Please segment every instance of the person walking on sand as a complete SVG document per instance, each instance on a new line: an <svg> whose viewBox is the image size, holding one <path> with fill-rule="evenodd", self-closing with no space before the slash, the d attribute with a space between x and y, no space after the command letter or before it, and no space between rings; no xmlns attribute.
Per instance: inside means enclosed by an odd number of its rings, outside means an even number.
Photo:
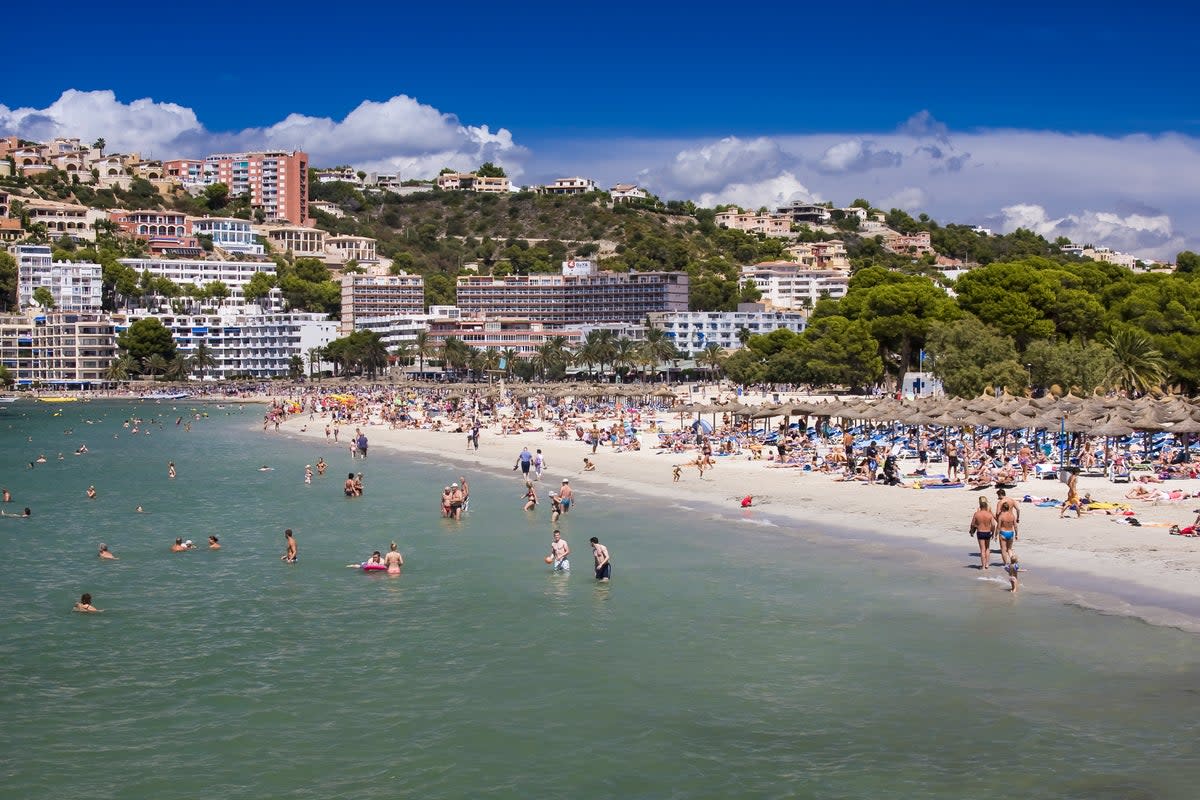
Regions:
<svg viewBox="0 0 1200 800"><path fill-rule="evenodd" d="M598 581L604 582L608 582L611 576L611 570L610 555L607 547L601 544L597 537L591 537L589 541L591 542L595 563L595 576Z"/></svg>
<svg viewBox="0 0 1200 800"><path fill-rule="evenodd" d="M535 480L540 481L541 479L542 473L546 466L544 457L540 448L538 448L533 458L533 467L535 476Z"/></svg>
<svg viewBox="0 0 1200 800"><path fill-rule="evenodd" d="M1019 576L1020 566L1015 550L1010 553L1010 560L1005 569L1009 577L1010 583L1010 592L1015 593L1019 590Z"/></svg>
<svg viewBox="0 0 1200 800"><path fill-rule="evenodd" d="M298 550L296 541L292 529L286 529L284 533L286 542L286 547L285 554L280 558L287 563L296 563L298 560Z"/></svg>
<svg viewBox="0 0 1200 800"><path fill-rule="evenodd" d="M1060 520L1064 517L1066 512L1073 507L1077 518L1080 518L1082 504L1077 489L1078 473L1072 472L1067 484L1067 496L1060 511Z"/></svg>
<svg viewBox="0 0 1200 800"><path fill-rule="evenodd" d="M529 474L533 459L533 455L529 452L528 447L524 447L519 455L516 463L513 468L514 471L520 468L524 479L529 480Z"/></svg>
<svg viewBox="0 0 1200 800"><path fill-rule="evenodd" d="M570 567L569 561L570 549L568 543L561 536L561 532L556 528L552 535L552 539L550 555L554 571L570 572Z"/></svg>
<svg viewBox="0 0 1200 800"><path fill-rule="evenodd" d="M981 495L978 499L978 507L971 519L969 533L977 539L980 557L980 571L985 571L989 569L990 555L990 542L996 527L996 519L989 508L988 499Z"/></svg>
<svg viewBox="0 0 1200 800"><path fill-rule="evenodd" d="M1013 498L1007 497L1004 489L997 489L997 504L995 513L1002 561L1007 566L1011 559L1012 549L1015 542L1019 537L1019 506Z"/></svg>
<svg viewBox="0 0 1200 800"><path fill-rule="evenodd" d="M948 439L945 446L945 453L947 461L947 477L950 482L955 482L958 480L959 458L959 452L957 443Z"/></svg>

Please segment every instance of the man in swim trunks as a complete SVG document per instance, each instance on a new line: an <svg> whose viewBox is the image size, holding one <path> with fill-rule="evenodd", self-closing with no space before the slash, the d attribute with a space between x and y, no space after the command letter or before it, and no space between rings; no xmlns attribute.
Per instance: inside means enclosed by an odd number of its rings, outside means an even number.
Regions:
<svg viewBox="0 0 1200 800"><path fill-rule="evenodd" d="M978 509L971 518L969 534L975 536L979 546L981 570L985 571L989 569L990 555L990 541L996 526L996 519L991 511L986 497L982 496L978 500Z"/></svg>
<svg viewBox="0 0 1200 800"><path fill-rule="evenodd" d="M344 492L345 496L350 497L356 496L355 473L350 472L344 484Z"/></svg>
<svg viewBox="0 0 1200 800"><path fill-rule="evenodd" d="M287 563L296 563L298 560L298 551L297 544L292 529L285 529L286 549L285 554L280 558Z"/></svg>
<svg viewBox="0 0 1200 800"><path fill-rule="evenodd" d="M562 538L559 530L555 529L553 535L551 546L551 554L553 567L554 571L570 571L569 559L570 549L568 543Z"/></svg>
<svg viewBox="0 0 1200 800"><path fill-rule="evenodd" d="M464 496L458 483L453 483L451 487L449 510L449 515L456 520L461 520L462 509L464 502Z"/></svg>
<svg viewBox="0 0 1200 800"><path fill-rule="evenodd" d="M569 484L569 479L564 478L561 483L561 487L559 493L559 500L561 507L561 512L564 514L568 512L573 501L573 491Z"/></svg>
<svg viewBox="0 0 1200 800"><path fill-rule="evenodd" d="M959 455L958 444L953 441L947 441L945 448L945 453L947 460L947 476L950 482L956 482L958 478L959 460Z"/></svg>
<svg viewBox="0 0 1200 800"><path fill-rule="evenodd" d="M611 576L611 570L610 555L606 546L600 544L597 537L591 537L590 542L592 546L595 562L595 576L598 581L604 582L608 582Z"/></svg>
<svg viewBox="0 0 1200 800"><path fill-rule="evenodd" d="M1018 537L1019 509L1015 500L1007 497L1004 489L998 489L997 493L998 501L996 509L996 522L1002 560L1006 567L1012 559L1012 549L1015 541Z"/></svg>

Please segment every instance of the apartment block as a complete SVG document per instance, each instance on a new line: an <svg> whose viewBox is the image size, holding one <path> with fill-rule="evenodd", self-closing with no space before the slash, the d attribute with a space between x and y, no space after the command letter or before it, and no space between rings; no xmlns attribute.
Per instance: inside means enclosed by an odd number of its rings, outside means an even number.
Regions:
<svg viewBox="0 0 1200 800"><path fill-rule="evenodd" d="M786 215L762 213L751 211L729 210L715 214L714 222L719 226L731 229L780 237L792 236L792 218Z"/></svg>
<svg viewBox="0 0 1200 800"><path fill-rule="evenodd" d="M380 276L349 273L341 277L341 294L342 334L346 335L361 328L363 320L400 317L425 314L424 282L422 276L406 274Z"/></svg>
<svg viewBox="0 0 1200 800"><path fill-rule="evenodd" d="M740 337L742 329L753 335L769 333L782 328L798 333L803 332L807 323L806 314L766 310L765 304L750 303L739 304L737 312L691 311L657 313L649 315L652 324L664 330L685 358L695 358L710 345L716 344L729 352L743 347Z"/></svg>
<svg viewBox="0 0 1200 800"><path fill-rule="evenodd" d="M198 240L191 233L191 228L186 215L181 212L162 210L138 210L130 211L118 210L110 213L109 217L125 234L145 241L151 253L157 255L171 255L185 257L197 257L203 252Z"/></svg>
<svg viewBox="0 0 1200 800"><path fill-rule="evenodd" d="M263 272L273 277L275 273L275 263L270 261L228 261L195 259L127 258L120 259L120 263L133 269L140 273L149 272L152 276L166 278L179 285L189 284L201 287L214 282L220 282L230 289L229 305L238 306L245 304L243 289L256 273ZM282 302L281 294L275 289L266 301L256 301L274 307Z"/></svg>
<svg viewBox="0 0 1200 800"><path fill-rule="evenodd" d="M598 271L589 261L564 262L561 274L512 275L503 277L464 275L457 279L457 304L464 315L476 316L481 315L524 318L550 326L567 327L596 322L640 322L651 312L687 310L689 279L687 273L673 272L618 273Z"/></svg>
<svg viewBox="0 0 1200 800"><path fill-rule="evenodd" d="M812 307L820 298L827 297L836 298L845 296L848 290L849 272L838 269L817 269L789 262L767 262L742 268L742 280L752 280L762 295L762 300L770 307L780 309L798 309Z"/></svg>
<svg viewBox="0 0 1200 800"><path fill-rule="evenodd" d="M431 320L429 324L429 340L439 347L444 345L447 339L454 337L477 349L514 350L522 357L530 356L551 337L564 336L570 345L577 345L583 340L580 331L547 326L538 321L508 316L490 317L463 317L459 319Z"/></svg>
<svg viewBox="0 0 1200 800"><path fill-rule="evenodd" d="M19 387L41 385L62 388L95 388L109 383L107 376L108 370L116 355L114 327L108 318L97 312L38 311L0 317L0 359Z"/></svg>
<svg viewBox="0 0 1200 800"><path fill-rule="evenodd" d="M308 211L309 192L308 185L308 155L299 151L292 152L272 151L260 152L210 155L205 160L206 170L211 170L212 183L226 183L232 195L248 195L252 206L261 207L268 221L288 221L295 225L307 225L311 222Z"/></svg>
<svg viewBox="0 0 1200 800"><path fill-rule="evenodd" d="M17 245L10 250L17 263L17 292L19 307L24 308L34 305L34 293L39 288L48 289L53 297L55 308L64 311L80 311L97 310L101 307L102 291L102 266L90 262L52 261L52 247L46 245Z"/></svg>
<svg viewBox="0 0 1200 800"><path fill-rule="evenodd" d="M596 191L598 187L595 181L584 177L575 176L557 179L536 190L540 193L550 195L578 195Z"/></svg>

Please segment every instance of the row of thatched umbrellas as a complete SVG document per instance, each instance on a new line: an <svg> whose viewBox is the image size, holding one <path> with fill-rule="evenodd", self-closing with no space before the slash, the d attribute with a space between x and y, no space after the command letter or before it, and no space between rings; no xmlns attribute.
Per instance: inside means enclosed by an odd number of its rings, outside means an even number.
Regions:
<svg viewBox="0 0 1200 800"><path fill-rule="evenodd" d="M1118 437L1137 432L1167 432L1187 434L1200 432L1200 404L1192 400L1174 396L1163 399L1144 397L1136 399L1114 396L1080 398L1069 394L1063 397L1026 398L1003 395L996 397L985 395L971 400L937 397L908 400L851 398L760 406L746 406L736 403L691 404L672 409L672 413L726 413L757 419L776 417L825 417L885 423L955 427L973 426L1005 430L1062 430L1100 436Z"/></svg>

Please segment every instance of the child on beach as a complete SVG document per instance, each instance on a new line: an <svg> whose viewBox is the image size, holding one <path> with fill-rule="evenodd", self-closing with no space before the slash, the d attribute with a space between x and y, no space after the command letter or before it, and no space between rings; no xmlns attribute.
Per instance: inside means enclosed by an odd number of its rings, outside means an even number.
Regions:
<svg viewBox="0 0 1200 800"><path fill-rule="evenodd" d="M1018 577L1020 568L1017 555L1014 551L1010 551L1010 559L1008 564L1005 569L1009 576L1010 584L1010 591L1014 593L1018 591L1019 585Z"/></svg>
<svg viewBox="0 0 1200 800"><path fill-rule="evenodd" d="M679 482L681 478L681 466L677 464L673 466L673 482Z"/></svg>

